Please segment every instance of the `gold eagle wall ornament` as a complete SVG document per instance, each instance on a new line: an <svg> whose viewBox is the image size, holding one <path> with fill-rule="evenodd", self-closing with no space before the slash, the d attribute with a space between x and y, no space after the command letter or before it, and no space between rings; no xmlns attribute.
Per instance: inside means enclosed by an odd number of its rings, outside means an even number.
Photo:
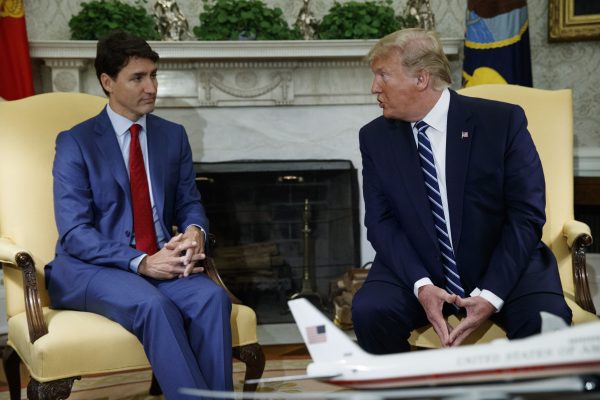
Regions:
<svg viewBox="0 0 600 400"><path fill-rule="evenodd" d="M22 18L24 15L24 5L23 0L0 0L0 17Z"/></svg>

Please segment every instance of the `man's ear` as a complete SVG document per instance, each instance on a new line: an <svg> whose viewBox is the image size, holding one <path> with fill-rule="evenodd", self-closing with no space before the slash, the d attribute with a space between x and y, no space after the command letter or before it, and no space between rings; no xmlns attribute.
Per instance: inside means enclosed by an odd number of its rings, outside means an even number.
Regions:
<svg viewBox="0 0 600 400"><path fill-rule="evenodd" d="M431 78L431 74L427 71L425 70L422 70L418 71L416 76L417 84L416 82L417 88L417 89L422 90L424 90L429 86Z"/></svg>
<svg viewBox="0 0 600 400"><path fill-rule="evenodd" d="M105 91L109 93L109 94L112 93L112 87L114 82L112 78L107 74L103 72L100 76L100 80L101 84Z"/></svg>

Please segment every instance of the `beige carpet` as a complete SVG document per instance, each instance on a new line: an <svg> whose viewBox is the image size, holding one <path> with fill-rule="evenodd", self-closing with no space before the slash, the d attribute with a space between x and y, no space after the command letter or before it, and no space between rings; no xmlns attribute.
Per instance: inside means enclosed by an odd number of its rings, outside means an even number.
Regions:
<svg viewBox="0 0 600 400"><path fill-rule="evenodd" d="M87 377L74 383L72 393L69 399L88 400L161 400L163 396L152 396L148 395L151 378L151 370L142 371L94 377ZM259 386L259 392L276 392L299 393L311 391L323 391L327 392L341 390L335 386L312 380L302 380L264 384ZM310 360L306 359L293 359L291 360L277 360L267 361L265 370L264 377L288 375L300 375L305 373L305 369ZM245 366L241 362L234 362L234 385L236 392L242 389ZM7 388L3 387L0 393L0 400L9 400ZM21 399L26 399L26 389L22 389Z"/></svg>

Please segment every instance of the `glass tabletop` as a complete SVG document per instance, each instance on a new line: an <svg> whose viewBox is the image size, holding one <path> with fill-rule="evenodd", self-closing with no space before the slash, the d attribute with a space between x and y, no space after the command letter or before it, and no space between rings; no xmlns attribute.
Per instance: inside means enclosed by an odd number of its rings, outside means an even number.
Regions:
<svg viewBox="0 0 600 400"><path fill-rule="evenodd" d="M458 385L439 387L405 388L390 390L342 390L330 392L310 392L298 393L276 392L226 392L183 388L179 391L190 398L236 399L311 400L321 399L326 400L336 400L340 399L359 400L415 399L430 400L492 400L533 399L556 400L579 400L598 399L600 395L600 376L596 375L588 376L568 376L516 382L481 384Z"/></svg>

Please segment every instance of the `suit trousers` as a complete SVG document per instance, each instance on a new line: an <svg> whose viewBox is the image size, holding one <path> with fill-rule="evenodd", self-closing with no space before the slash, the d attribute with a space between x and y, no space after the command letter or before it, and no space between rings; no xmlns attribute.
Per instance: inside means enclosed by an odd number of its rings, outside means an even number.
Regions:
<svg viewBox="0 0 600 400"><path fill-rule="evenodd" d="M231 303L225 291L204 274L195 274L186 278L166 280L155 280L115 268L98 267L98 271L90 281L86 292L85 311L97 313L119 323L135 335L142 343L154 373L167 399L183 398L177 391L182 387L217 390L232 390L232 344L230 323Z"/></svg>
<svg viewBox="0 0 600 400"><path fill-rule="evenodd" d="M403 352L410 350L408 339L413 330L430 324L424 311L413 291L388 282L374 280L365 282L355 295L352 302L352 316L355 332L360 346L366 351L373 354L387 354ZM541 322L540 311L545 311L561 317L569 326L572 318L572 313L562 296L554 293L544 292L538 292L525 295L506 301L500 312L493 314L491 319L505 329L509 339L523 338L541 332ZM448 314L453 310L450 306L444 308L444 313Z"/></svg>

